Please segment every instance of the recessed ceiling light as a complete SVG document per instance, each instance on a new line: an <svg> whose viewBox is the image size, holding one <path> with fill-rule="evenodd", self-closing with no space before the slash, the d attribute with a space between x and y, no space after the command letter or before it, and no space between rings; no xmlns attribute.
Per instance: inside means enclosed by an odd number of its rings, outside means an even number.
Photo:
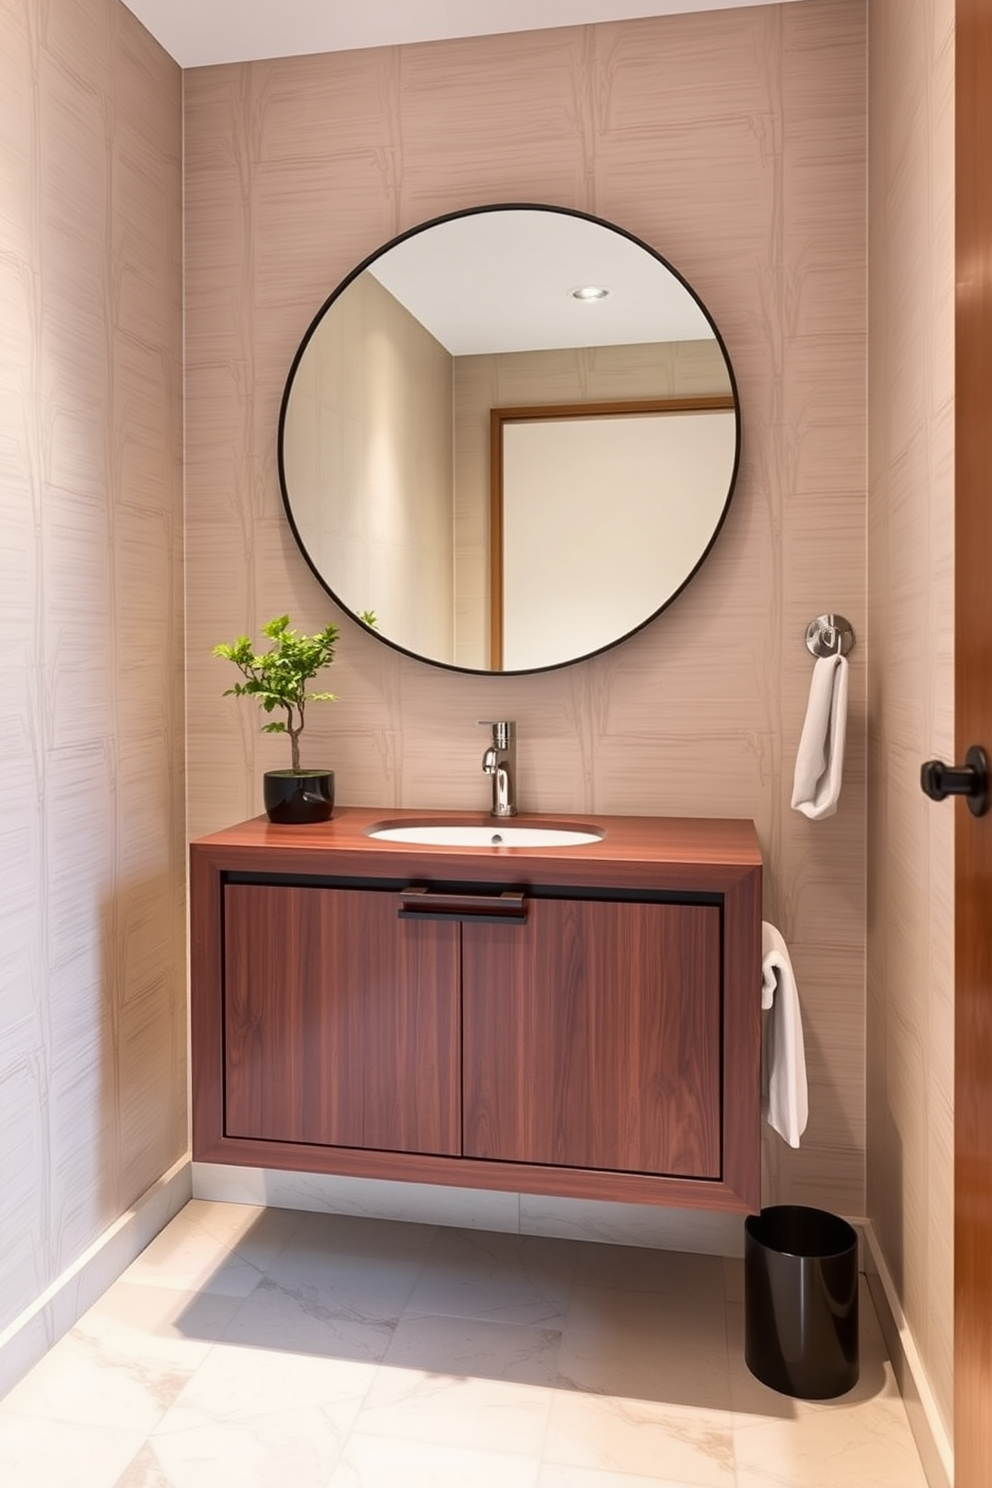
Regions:
<svg viewBox="0 0 992 1488"><path fill-rule="evenodd" d="M572 298L582 302L590 302L602 300L608 297L611 292L608 287L593 285L579 287L570 291Z"/></svg>

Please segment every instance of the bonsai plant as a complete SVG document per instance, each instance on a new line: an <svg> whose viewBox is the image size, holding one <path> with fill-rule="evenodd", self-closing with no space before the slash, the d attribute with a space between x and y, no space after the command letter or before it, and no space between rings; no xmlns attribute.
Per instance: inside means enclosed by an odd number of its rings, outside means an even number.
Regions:
<svg viewBox="0 0 992 1488"><path fill-rule="evenodd" d="M269 621L261 630L274 643L266 652L256 653L248 636L241 636L232 644L215 645L213 654L232 661L246 679L225 690L224 696L254 696L266 714L282 712L286 715L262 725L262 732L289 734L292 768L265 772L264 799L270 821L296 823L326 820L332 815L334 796L334 771L302 769L300 761L300 740L304 729L307 703L334 700L334 693L309 691L307 686L319 671L332 663L339 632L332 623L316 635L302 635L291 628L288 614Z"/></svg>

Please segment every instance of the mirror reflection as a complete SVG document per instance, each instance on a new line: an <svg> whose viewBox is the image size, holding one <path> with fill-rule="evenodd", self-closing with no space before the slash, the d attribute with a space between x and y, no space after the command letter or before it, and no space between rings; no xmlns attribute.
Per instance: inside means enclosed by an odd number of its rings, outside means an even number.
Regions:
<svg viewBox="0 0 992 1488"><path fill-rule="evenodd" d="M308 331L290 372L280 417L279 458L284 500L296 537L315 574L338 602L357 616L372 610L381 639L428 661L466 671L530 671L559 666L604 649L646 623L684 587L709 550L726 513L738 464L739 424L733 377L720 337L697 297L659 256L621 230L587 216L551 207L482 208L423 225L372 256L333 293Z"/></svg>

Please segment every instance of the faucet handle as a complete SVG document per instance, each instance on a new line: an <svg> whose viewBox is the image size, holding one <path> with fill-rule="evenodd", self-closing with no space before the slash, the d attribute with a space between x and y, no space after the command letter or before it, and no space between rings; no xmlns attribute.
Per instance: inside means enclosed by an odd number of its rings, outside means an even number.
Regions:
<svg viewBox="0 0 992 1488"><path fill-rule="evenodd" d="M515 723L509 720L478 720L479 726L491 727L493 734L493 743L499 748L503 749L508 748L513 735Z"/></svg>

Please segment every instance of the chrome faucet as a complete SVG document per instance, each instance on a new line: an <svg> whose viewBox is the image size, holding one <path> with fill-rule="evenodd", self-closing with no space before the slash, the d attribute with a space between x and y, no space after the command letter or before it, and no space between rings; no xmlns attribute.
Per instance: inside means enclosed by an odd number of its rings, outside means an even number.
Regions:
<svg viewBox="0 0 992 1488"><path fill-rule="evenodd" d="M485 751L482 760L482 770L493 777L493 796L492 815L501 818L514 816L518 812L514 801L516 768L515 725L512 721L496 721L480 720L480 725L492 727L492 741Z"/></svg>

